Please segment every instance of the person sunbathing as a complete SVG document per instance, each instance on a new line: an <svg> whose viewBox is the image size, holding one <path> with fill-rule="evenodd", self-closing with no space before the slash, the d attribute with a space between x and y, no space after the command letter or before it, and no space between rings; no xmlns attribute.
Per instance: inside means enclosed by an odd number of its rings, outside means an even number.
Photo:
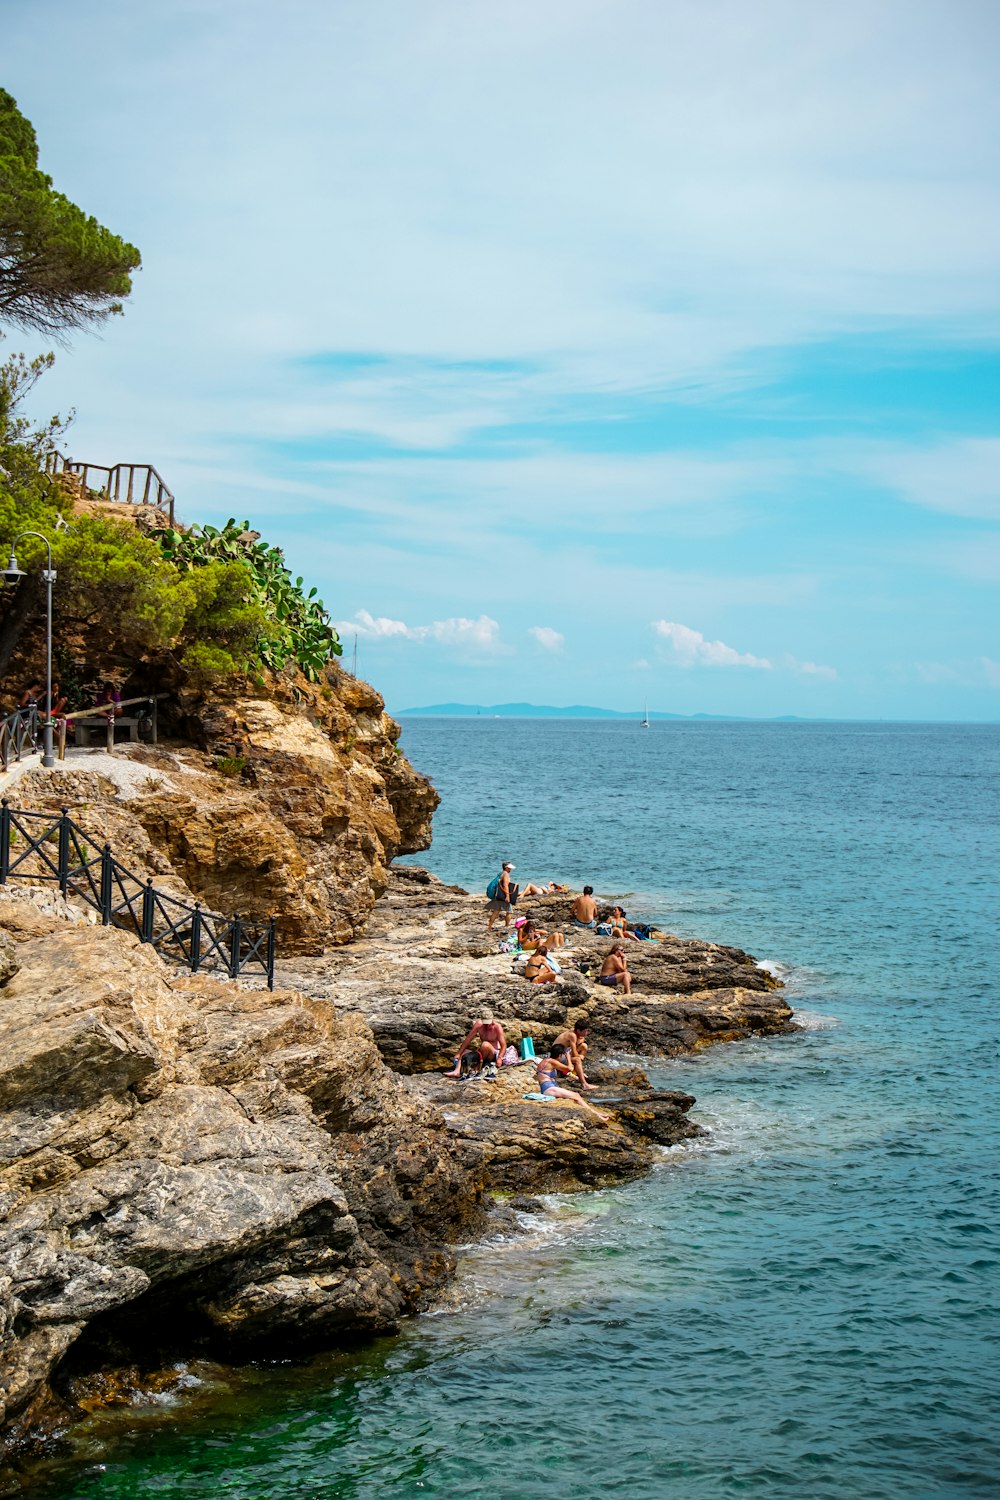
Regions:
<svg viewBox="0 0 1000 1500"><path fill-rule="evenodd" d="M598 1087L588 1082L584 1070L584 1063L589 1049L586 1039L589 1028L589 1022L582 1019L576 1021L572 1027L565 1030L556 1037L553 1045L565 1055L570 1067L584 1090L590 1090Z"/></svg>
<svg viewBox="0 0 1000 1500"><path fill-rule="evenodd" d="M610 987L620 986L626 995L630 995L632 982L625 955L623 943L619 942L614 944L611 950L604 960L597 981L600 985Z"/></svg>
<svg viewBox="0 0 1000 1500"><path fill-rule="evenodd" d="M547 946L543 942L531 954L525 966L524 977L533 984L556 983L558 968L549 958Z"/></svg>
<svg viewBox="0 0 1000 1500"><path fill-rule="evenodd" d="M573 1091L559 1086L558 1077L567 1075L571 1070L568 1064L563 1061L563 1049L554 1045L550 1050L549 1055L538 1062L536 1069L539 1090L545 1098L566 1099L597 1117L602 1123L609 1123L610 1116L600 1113Z"/></svg>
<svg viewBox="0 0 1000 1500"><path fill-rule="evenodd" d="M563 934L557 931L546 933L541 933L530 917L523 924L519 930L518 938L521 949L525 951L536 950L543 944L547 947L564 947L565 940Z"/></svg>

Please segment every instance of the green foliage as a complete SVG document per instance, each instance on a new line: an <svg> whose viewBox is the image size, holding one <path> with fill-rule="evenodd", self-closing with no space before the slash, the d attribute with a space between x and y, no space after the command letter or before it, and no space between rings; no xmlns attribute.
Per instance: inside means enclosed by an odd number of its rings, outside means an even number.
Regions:
<svg viewBox="0 0 1000 1500"><path fill-rule="evenodd" d="M60 510L68 508L66 497L43 468L63 425L55 418L36 431L21 414L20 403L52 362L51 355L31 361L16 355L0 367L0 551L27 529L50 538L58 582L53 594L56 657L62 680L76 702L82 689L79 671L105 670L113 660L137 661L171 654L195 684L204 688L238 672L254 673L257 686L264 686L263 669L279 670L294 662L314 680L342 648L314 589L304 595L301 579L292 580L279 548L264 545L247 524L145 534L123 515L73 515L70 530L59 527ZM46 555L44 541L27 536L16 545L19 563L29 576L15 589L0 590L0 677L5 673L20 640L36 634L42 595L38 576Z"/></svg>
<svg viewBox="0 0 1000 1500"><path fill-rule="evenodd" d="M216 770L223 776L235 779L241 776L247 765L246 758L239 756L220 756L215 761Z"/></svg>
<svg viewBox="0 0 1000 1500"><path fill-rule="evenodd" d="M310 680L315 681L329 661L343 652L339 639L314 588L304 594L302 577L293 580L280 548L264 544L245 520L241 525L230 518L222 529L211 526L196 527L183 531L169 527L158 534L164 557L181 573L196 579L209 567L224 565L237 569L250 580L250 593L245 607L256 606L259 629L254 654L263 665L277 671L294 662Z"/></svg>
<svg viewBox="0 0 1000 1500"><path fill-rule="evenodd" d="M53 188L52 179L38 169L38 150L34 129L21 113L11 95L0 88L0 317L19 326L53 335L99 321L121 311L121 300L131 292L131 273L141 264L138 250L103 227Z"/></svg>
<svg viewBox="0 0 1000 1500"><path fill-rule="evenodd" d="M54 417L43 427L35 429L19 410L20 404L54 362L51 354L29 360L17 353L0 365L0 543L11 540L20 531L33 528L50 535L57 522L59 503L52 481L44 471L44 461L66 424ZM19 560L31 562L41 557L45 549L37 540L27 539L19 553Z"/></svg>

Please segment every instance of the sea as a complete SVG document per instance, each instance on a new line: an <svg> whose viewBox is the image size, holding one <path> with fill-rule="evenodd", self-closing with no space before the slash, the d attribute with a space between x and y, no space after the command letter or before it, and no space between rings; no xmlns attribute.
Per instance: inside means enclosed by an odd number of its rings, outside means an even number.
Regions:
<svg viewBox="0 0 1000 1500"><path fill-rule="evenodd" d="M742 946L783 979L802 1029L786 1037L749 1040L648 1067L657 1085L692 1092L705 1138L664 1151L648 1178L603 1192L546 1199L546 1213L526 1216L524 1233L464 1248L458 1280L442 1307L411 1321L399 1337L301 1364L258 1365L236 1377L195 1367L181 1393L99 1419L31 1492L61 1500L204 1496L267 1500L428 1496L621 1500L934 1500L1000 1496L998 1059L1000 867L1000 725L683 721L532 720L416 718L404 720L403 749L442 793L431 849L416 859L444 878L481 891L506 857L520 880L589 883L671 932Z"/></svg>

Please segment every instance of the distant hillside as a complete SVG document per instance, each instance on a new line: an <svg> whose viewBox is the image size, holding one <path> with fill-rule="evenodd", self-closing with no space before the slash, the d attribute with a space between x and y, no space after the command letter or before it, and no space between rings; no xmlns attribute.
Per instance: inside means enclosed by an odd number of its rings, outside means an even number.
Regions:
<svg viewBox="0 0 1000 1500"><path fill-rule="evenodd" d="M399 711L398 717L434 716L544 718L593 718L600 719L637 720L642 716L638 710L632 712L611 710L598 707L578 705L562 707L524 703L511 703L487 706L455 703L410 708ZM731 720L741 716L704 714L687 715L650 711L650 720L676 720L683 719L706 720Z"/></svg>

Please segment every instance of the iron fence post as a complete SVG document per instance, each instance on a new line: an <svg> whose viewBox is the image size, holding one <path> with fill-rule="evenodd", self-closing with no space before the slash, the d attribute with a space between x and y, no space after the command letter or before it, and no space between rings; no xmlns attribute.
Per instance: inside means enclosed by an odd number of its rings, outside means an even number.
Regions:
<svg viewBox="0 0 1000 1500"><path fill-rule="evenodd" d="M266 953L267 957L267 988L273 992L274 984L275 940L275 917L270 917L268 925L268 929Z"/></svg>
<svg viewBox="0 0 1000 1500"><path fill-rule="evenodd" d="M70 829L70 821L67 808L62 808L58 834L58 850L57 865L59 884L61 893L66 897L68 888Z"/></svg>
<svg viewBox="0 0 1000 1500"><path fill-rule="evenodd" d="M0 884L6 884L9 875L10 861L11 825L11 814L8 799L4 797L0 806Z"/></svg>
<svg viewBox="0 0 1000 1500"><path fill-rule="evenodd" d="M100 907L103 926L110 926L112 917L113 883L113 860L110 843L105 843L102 853L100 897Z"/></svg>
<svg viewBox="0 0 1000 1500"><path fill-rule="evenodd" d="M151 943L153 939L154 916L155 912L153 882L152 877L148 877L143 893L140 939L142 943Z"/></svg>
<svg viewBox="0 0 1000 1500"><path fill-rule="evenodd" d="M191 923L190 956L190 967L193 973L198 969L201 957L201 928L202 924L201 903L196 901Z"/></svg>
<svg viewBox="0 0 1000 1500"><path fill-rule="evenodd" d="M230 977L234 979L239 976L241 965L242 924L240 916L237 912L232 919L230 931L230 962L229 971Z"/></svg>

